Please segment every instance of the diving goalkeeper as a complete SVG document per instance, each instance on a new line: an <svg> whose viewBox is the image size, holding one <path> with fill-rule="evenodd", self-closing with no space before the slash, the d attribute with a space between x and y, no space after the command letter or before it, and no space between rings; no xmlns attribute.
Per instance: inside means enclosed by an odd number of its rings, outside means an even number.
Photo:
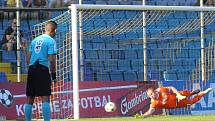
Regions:
<svg viewBox="0 0 215 121"><path fill-rule="evenodd" d="M179 91L176 88L172 87L161 87L156 89L150 88L147 91L147 95L150 99L151 97L151 102L149 110L143 114L142 115L138 114L135 115L135 118L144 118L148 116L152 115L156 108L157 109L169 109L187 107L185 106L191 105L195 103L200 100L203 96L213 90L211 89L213 88L209 88L203 91L197 90L199 89L192 91L193 92L187 90ZM188 97L193 96L191 95L195 95L192 99L188 99Z"/></svg>

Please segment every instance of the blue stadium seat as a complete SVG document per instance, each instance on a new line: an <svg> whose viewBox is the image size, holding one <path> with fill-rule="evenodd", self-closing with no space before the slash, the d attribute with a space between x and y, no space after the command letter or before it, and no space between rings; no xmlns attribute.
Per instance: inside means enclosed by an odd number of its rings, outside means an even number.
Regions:
<svg viewBox="0 0 215 121"><path fill-rule="evenodd" d="M186 80L191 80L191 74L190 76L192 69L191 71L187 70L181 70L176 72L178 76L178 80L183 80L188 81Z"/></svg>
<svg viewBox="0 0 215 121"><path fill-rule="evenodd" d="M119 5L119 1L117 0L118 1L114 0L108 0L108 5Z"/></svg>
<svg viewBox="0 0 215 121"><path fill-rule="evenodd" d="M137 80L139 81L143 81L143 74L144 76L143 71L138 71L137 74Z"/></svg>
<svg viewBox="0 0 215 121"><path fill-rule="evenodd" d="M122 74L124 74L124 80L127 81L137 81L137 73L134 71L126 71Z"/></svg>
<svg viewBox="0 0 215 121"><path fill-rule="evenodd" d="M143 59L143 49L138 49L137 52L138 59ZM150 55L146 55L149 57L150 57ZM142 46L144 45L140 45ZM144 47L142 47L142 48L143 48ZM149 53L148 52L148 54L149 54Z"/></svg>
<svg viewBox="0 0 215 121"><path fill-rule="evenodd" d="M132 3L132 5L142 5L142 1L138 0L133 0Z"/></svg>
<svg viewBox="0 0 215 121"><path fill-rule="evenodd" d="M124 50L112 50L114 51L110 51L111 55L111 59L125 59L125 55Z"/></svg>
<svg viewBox="0 0 215 121"><path fill-rule="evenodd" d="M9 51L3 50L2 53L2 61L5 62L16 62L16 51Z"/></svg>
<svg viewBox="0 0 215 121"><path fill-rule="evenodd" d="M111 79L110 78L110 74L108 72L100 73L98 72L96 77L98 81L110 81Z"/></svg>
<svg viewBox="0 0 215 121"><path fill-rule="evenodd" d="M121 20L126 18L125 11L113 11L114 18L116 19L120 19L120 22L124 22Z"/></svg>
<svg viewBox="0 0 215 121"><path fill-rule="evenodd" d="M102 0L96 0L96 4L99 4L104 5L108 4L106 1Z"/></svg>
<svg viewBox="0 0 215 121"><path fill-rule="evenodd" d="M87 42L83 44L85 46L82 48L87 49L93 49L92 43L91 42Z"/></svg>
<svg viewBox="0 0 215 121"><path fill-rule="evenodd" d="M132 46L131 41L126 41L122 40L124 41L119 41L119 49L127 49L125 50L130 49L132 48Z"/></svg>
<svg viewBox="0 0 215 121"><path fill-rule="evenodd" d="M84 53L85 59L98 59L98 54L96 50L84 50Z"/></svg>
<svg viewBox="0 0 215 121"><path fill-rule="evenodd" d="M173 81L178 80L177 74L175 70L167 70L169 71L165 71L163 75L164 80L167 81Z"/></svg>
<svg viewBox="0 0 215 121"><path fill-rule="evenodd" d="M125 59L137 59L137 52L136 51L131 49L132 50L126 50L124 51L125 55Z"/></svg>
<svg viewBox="0 0 215 121"><path fill-rule="evenodd" d="M93 49L104 49L105 47L105 43L101 41L102 42L95 42L91 43L93 44Z"/></svg>
<svg viewBox="0 0 215 121"><path fill-rule="evenodd" d="M105 43L106 48L109 49L118 49L119 47L119 43L116 39L116 41L110 41L106 40Z"/></svg>
<svg viewBox="0 0 215 121"><path fill-rule="evenodd" d="M122 0L118 3L121 5L131 5L133 3L131 1L127 0Z"/></svg>
<svg viewBox="0 0 215 121"><path fill-rule="evenodd" d="M3 82L8 82L7 77L5 72L0 72L0 83Z"/></svg>
<svg viewBox="0 0 215 121"><path fill-rule="evenodd" d="M98 50L98 58L103 60L107 59L111 59L111 56L110 51L106 50Z"/></svg>
<svg viewBox="0 0 215 121"><path fill-rule="evenodd" d="M125 11L125 16L127 19L132 18L139 15L140 17L142 14L142 10L141 12L139 11Z"/></svg>
<svg viewBox="0 0 215 121"><path fill-rule="evenodd" d="M138 35L136 32L130 32L126 33L126 38L129 39L138 39L139 36Z"/></svg>
<svg viewBox="0 0 215 121"><path fill-rule="evenodd" d="M102 19L95 19L94 18L93 23L96 29L102 28L106 28L107 27L107 23L105 22L108 22ZM100 17L99 15L98 17Z"/></svg>
<svg viewBox="0 0 215 121"><path fill-rule="evenodd" d="M83 0L83 4L95 4L95 0Z"/></svg>
<svg viewBox="0 0 215 121"><path fill-rule="evenodd" d="M123 72L119 71L111 71L110 74L111 80L114 81L124 81Z"/></svg>
<svg viewBox="0 0 215 121"><path fill-rule="evenodd" d="M92 70L96 72L101 70L105 70L104 63L104 61L100 60L92 60L94 61L90 60L89 61L85 61L86 64L86 62L91 63Z"/></svg>
<svg viewBox="0 0 215 121"><path fill-rule="evenodd" d="M131 60L119 60L117 61L118 63L118 70L123 71L130 71L131 69Z"/></svg>
<svg viewBox="0 0 215 121"><path fill-rule="evenodd" d="M143 71L143 60L141 59L133 59L132 61L131 59L131 64L132 70L139 71Z"/></svg>
<svg viewBox="0 0 215 121"><path fill-rule="evenodd" d="M160 1L158 0L156 3L156 5L161 6L168 6L168 1Z"/></svg>
<svg viewBox="0 0 215 121"><path fill-rule="evenodd" d="M104 64L105 70L110 71L116 71L118 69L117 66L117 60L107 60L103 62L105 63Z"/></svg>

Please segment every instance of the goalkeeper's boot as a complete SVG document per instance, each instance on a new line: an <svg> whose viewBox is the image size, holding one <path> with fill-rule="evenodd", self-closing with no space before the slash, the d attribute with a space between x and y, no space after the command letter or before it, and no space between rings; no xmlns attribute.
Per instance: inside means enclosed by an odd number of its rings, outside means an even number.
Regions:
<svg viewBox="0 0 215 121"><path fill-rule="evenodd" d="M212 91L214 89L210 88L209 88L205 90L204 89L203 93L206 94Z"/></svg>
<svg viewBox="0 0 215 121"><path fill-rule="evenodd" d="M200 91L200 89L195 89L197 90L193 90L191 93L191 95L194 95L199 93Z"/></svg>

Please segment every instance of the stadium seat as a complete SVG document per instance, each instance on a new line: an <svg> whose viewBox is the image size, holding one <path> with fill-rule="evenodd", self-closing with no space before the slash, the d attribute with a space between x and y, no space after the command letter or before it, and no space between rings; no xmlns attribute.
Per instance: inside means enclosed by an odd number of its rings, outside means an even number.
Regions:
<svg viewBox="0 0 215 121"><path fill-rule="evenodd" d="M106 48L107 49L118 49L119 47L119 42L117 40L113 41L106 40L105 42Z"/></svg>
<svg viewBox="0 0 215 121"><path fill-rule="evenodd" d="M127 40L125 41L124 39L123 41L119 41L119 48L122 49L127 49L125 50L129 49L132 49L132 46L131 41ZM125 36L126 36L126 35L125 34ZM127 38L126 37L126 39L127 39Z"/></svg>
<svg viewBox="0 0 215 121"><path fill-rule="evenodd" d="M119 19L121 21L119 22L124 22L122 20L126 18L125 13L124 11L113 11L113 14L115 19Z"/></svg>
<svg viewBox="0 0 215 121"><path fill-rule="evenodd" d="M0 83L3 82L8 82L7 77L5 72L0 72Z"/></svg>
<svg viewBox="0 0 215 121"><path fill-rule="evenodd" d="M131 65L131 60L120 60L116 61L118 62L118 70L123 71L131 71L132 70Z"/></svg>
<svg viewBox="0 0 215 121"><path fill-rule="evenodd" d="M137 81L137 73L134 71L124 71L123 75L124 73L124 80L127 81Z"/></svg>
<svg viewBox="0 0 215 121"><path fill-rule="evenodd" d="M133 71L143 71L143 60L141 59L134 59L132 60L131 61L131 66Z"/></svg>
<svg viewBox="0 0 215 121"><path fill-rule="evenodd" d="M114 71L118 69L117 66L117 60L105 60L104 63L105 70L110 71Z"/></svg>
<svg viewBox="0 0 215 121"><path fill-rule="evenodd" d="M125 59L125 55L124 50L112 50L110 51L111 55L111 59Z"/></svg>
<svg viewBox="0 0 215 121"><path fill-rule="evenodd" d="M111 59L111 55L109 50L98 50L98 58L102 60L109 59Z"/></svg>
<svg viewBox="0 0 215 121"><path fill-rule="evenodd" d="M102 42L95 42L91 43L93 44L93 49L104 49L105 47L105 43L101 41Z"/></svg>
<svg viewBox="0 0 215 121"><path fill-rule="evenodd" d="M137 74L137 80L139 81L143 81L143 73L145 72L141 71L138 71Z"/></svg>
<svg viewBox="0 0 215 121"><path fill-rule="evenodd" d="M142 5L142 1L138 0L133 0L132 3L132 5Z"/></svg>
<svg viewBox="0 0 215 121"><path fill-rule="evenodd" d="M91 66L92 70L96 72L100 70L105 70L104 65L104 61L102 60L87 60L86 62L86 58L84 63L89 63Z"/></svg>
<svg viewBox="0 0 215 121"><path fill-rule="evenodd" d="M123 51L125 52L125 59L137 59L137 54L136 50L129 49L131 50L127 50Z"/></svg>
<svg viewBox="0 0 215 121"><path fill-rule="evenodd" d="M107 72L102 73L98 72L96 77L97 81L110 81L111 79L110 78L110 74Z"/></svg>
<svg viewBox="0 0 215 121"><path fill-rule="evenodd" d="M166 70L163 74L163 77L165 81L173 81L178 80L177 73L177 71L171 70L173 71L169 70L167 72Z"/></svg>
<svg viewBox="0 0 215 121"><path fill-rule="evenodd" d="M137 59L143 59L143 49L139 49L137 51L137 57L138 55ZM149 54L146 56L151 57L150 53L146 53ZM141 45L142 47L143 48L143 45ZM149 51L148 50L148 52L149 52Z"/></svg>
<svg viewBox="0 0 215 121"><path fill-rule="evenodd" d="M119 1L117 0L118 1L114 0L108 0L108 5L119 5Z"/></svg>
<svg viewBox="0 0 215 121"><path fill-rule="evenodd" d="M84 53L85 59L98 59L98 54L96 50L84 50Z"/></svg>
<svg viewBox="0 0 215 121"><path fill-rule="evenodd" d="M104 5L108 4L106 1L102 0L96 0L96 4L99 4Z"/></svg>
<svg viewBox="0 0 215 121"><path fill-rule="evenodd" d="M83 45L85 46L82 48L87 49L93 49L92 42L85 42Z"/></svg>
<svg viewBox="0 0 215 121"><path fill-rule="evenodd" d="M95 1L93 0L83 0L83 4L95 4Z"/></svg>
<svg viewBox="0 0 215 121"><path fill-rule="evenodd" d="M121 5L131 5L133 3L131 1L127 0L122 0L118 3Z"/></svg>
<svg viewBox="0 0 215 121"><path fill-rule="evenodd" d="M111 71L110 73L111 81L124 81L123 72L119 71Z"/></svg>
<svg viewBox="0 0 215 121"><path fill-rule="evenodd" d="M2 60L4 62L16 62L16 51L9 51L3 50L2 53L2 57L3 55Z"/></svg>
<svg viewBox="0 0 215 121"><path fill-rule="evenodd" d="M93 19L93 21L94 27L98 29L104 28L108 27L107 26L106 20L105 22L103 19ZM98 17L100 17L99 15Z"/></svg>

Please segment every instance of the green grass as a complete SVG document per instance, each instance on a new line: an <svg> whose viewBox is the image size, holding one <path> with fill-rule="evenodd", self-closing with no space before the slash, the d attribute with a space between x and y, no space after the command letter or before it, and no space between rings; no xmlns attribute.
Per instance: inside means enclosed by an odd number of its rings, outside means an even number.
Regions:
<svg viewBox="0 0 215 121"><path fill-rule="evenodd" d="M155 116L142 119L136 119L132 117L115 118L100 118L88 119L90 118L86 119L82 119L79 121L215 121L215 115L203 115L193 116L189 115L191 116Z"/></svg>
<svg viewBox="0 0 215 121"><path fill-rule="evenodd" d="M125 117L109 118L88 118L77 120L80 121L215 121L215 115L188 115L184 116L186 115L182 115L180 116L154 116L142 119L136 119L132 117ZM75 121L73 120L51 120L54 121ZM16 121L14 120L9 120L12 121ZM44 121L42 120L37 120L40 121Z"/></svg>

